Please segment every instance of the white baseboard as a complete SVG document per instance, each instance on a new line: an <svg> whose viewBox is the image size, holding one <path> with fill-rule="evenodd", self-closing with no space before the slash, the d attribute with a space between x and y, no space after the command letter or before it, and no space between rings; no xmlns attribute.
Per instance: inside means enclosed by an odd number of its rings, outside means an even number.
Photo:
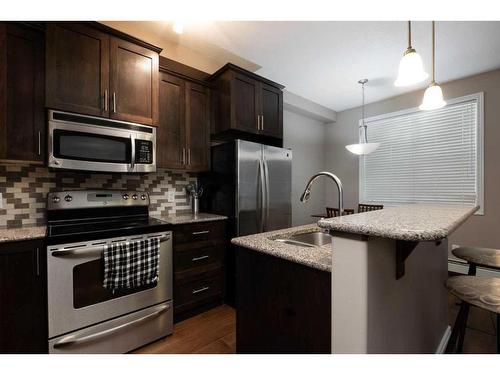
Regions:
<svg viewBox="0 0 500 375"><path fill-rule="evenodd" d="M449 260L448 261L448 269L449 271L462 274L467 275L469 267L467 263L459 261ZM477 276L490 277L500 277L500 271L493 270L480 267L477 267L477 273L476 271Z"/></svg>
<svg viewBox="0 0 500 375"><path fill-rule="evenodd" d="M451 327L448 325L444 332L440 342L437 349L436 350L436 354L444 354L449 340L451 335Z"/></svg>

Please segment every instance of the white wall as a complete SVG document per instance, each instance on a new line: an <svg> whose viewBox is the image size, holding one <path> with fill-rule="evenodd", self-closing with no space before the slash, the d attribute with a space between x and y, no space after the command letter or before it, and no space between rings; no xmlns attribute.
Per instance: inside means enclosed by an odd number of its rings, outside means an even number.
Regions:
<svg viewBox="0 0 500 375"><path fill-rule="evenodd" d="M309 216L314 213L323 213L325 210L325 180L320 180L313 186L310 200L306 203L301 203L299 199L310 176L317 172L324 170L325 166L325 160L324 156L325 146L325 130L327 126L322 122L303 115L286 110L284 112L284 147L291 148L293 153L292 172L292 223L294 226L311 223L317 221Z"/></svg>

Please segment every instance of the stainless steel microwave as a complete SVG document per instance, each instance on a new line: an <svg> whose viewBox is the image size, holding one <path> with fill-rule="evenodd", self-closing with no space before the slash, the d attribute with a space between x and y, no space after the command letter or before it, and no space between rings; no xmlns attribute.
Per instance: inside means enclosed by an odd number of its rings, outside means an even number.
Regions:
<svg viewBox="0 0 500 375"><path fill-rule="evenodd" d="M156 172L156 131L154 127L119 121L53 110L49 110L48 117L48 167L53 168L105 172L137 173Z"/></svg>

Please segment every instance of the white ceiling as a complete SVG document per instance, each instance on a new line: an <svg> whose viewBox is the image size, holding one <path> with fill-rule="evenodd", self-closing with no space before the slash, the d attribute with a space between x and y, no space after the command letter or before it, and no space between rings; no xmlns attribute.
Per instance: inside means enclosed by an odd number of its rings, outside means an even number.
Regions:
<svg viewBox="0 0 500 375"><path fill-rule="evenodd" d="M262 67L257 73L286 86L289 91L337 111L359 106L361 101L360 88L356 81L362 78L369 78L366 90L366 101L372 102L424 87L426 83L408 88L397 88L392 84L396 77L399 61L407 45L407 23L402 21L374 22L351 22L341 21L319 22L239 22L217 22L202 24L187 24L181 37L172 33L171 28L160 22L165 37L210 56L220 55L227 51ZM437 22L437 82L443 82L495 69L500 67L500 22ZM412 22L413 46L422 56L427 72L431 74L431 22Z"/></svg>

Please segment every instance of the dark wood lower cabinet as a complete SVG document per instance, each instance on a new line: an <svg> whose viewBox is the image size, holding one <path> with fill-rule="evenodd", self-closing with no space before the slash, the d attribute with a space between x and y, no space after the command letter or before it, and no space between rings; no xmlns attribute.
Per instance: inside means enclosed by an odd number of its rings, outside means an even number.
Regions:
<svg viewBox="0 0 500 375"><path fill-rule="evenodd" d="M237 315L236 347L237 353L331 353L331 274L292 262L244 248L236 247L237 297L236 301Z"/></svg>
<svg viewBox="0 0 500 375"><path fill-rule="evenodd" d="M47 353L48 349L46 278L46 265L45 256L46 252L43 240L31 240L0 244L0 353Z"/></svg>
<svg viewBox="0 0 500 375"><path fill-rule="evenodd" d="M224 295L224 250L227 244L225 221L216 221L174 226L173 242L174 262L174 320L177 322L222 303Z"/></svg>

